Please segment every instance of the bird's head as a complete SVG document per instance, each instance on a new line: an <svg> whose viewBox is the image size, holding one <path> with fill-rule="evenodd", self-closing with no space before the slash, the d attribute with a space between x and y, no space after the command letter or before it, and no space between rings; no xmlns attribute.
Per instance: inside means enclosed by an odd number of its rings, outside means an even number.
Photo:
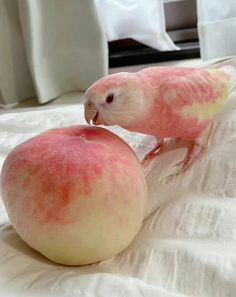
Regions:
<svg viewBox="0 0 236 297"><path fill-rule="evenodd" d="M145 111L144 107L145 103L144 95L144 91L142 87L142 83L136 73L129 73L123 72L120 73L109 75L97 81L86 91L84 104L85 110L85 118L88 124L90 124L91 120L94 125L104 125L108 126L113 125L118 125L124 127L129 127L134 122L140 119L140 117Z"/></svg>

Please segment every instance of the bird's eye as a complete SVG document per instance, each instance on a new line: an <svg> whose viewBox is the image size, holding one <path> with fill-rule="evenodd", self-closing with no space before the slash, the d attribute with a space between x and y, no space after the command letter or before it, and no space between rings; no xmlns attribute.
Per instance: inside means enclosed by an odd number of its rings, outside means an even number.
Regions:
<svg viewBox="0 0 236 297"><path fill-rule="evenodd" d="M114 99L114 96L115 95L111 94L107 96L106 101L108 103L112 103Z"/></svg>

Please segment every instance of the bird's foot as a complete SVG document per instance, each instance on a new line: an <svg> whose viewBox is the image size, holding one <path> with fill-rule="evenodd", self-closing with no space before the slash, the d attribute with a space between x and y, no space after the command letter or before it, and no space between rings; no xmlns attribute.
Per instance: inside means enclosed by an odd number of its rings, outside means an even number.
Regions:
<svg viewBox="0 0 236 297"><path fill-rule="evenodd" d="M206 146L199 143L193 140L191 142L190 140L190 144L187 148L187 153L184 159L180 162L174 165L174 167L178 167L177 173L174 174L179 174L185 172L195 161L203 156L206 151Z"/></svg>
<svg viewBox="0 0 236 297"><path fill-rule="evenodd" d="M165 140L159 139L158 139L155 147L147 154L145 156L141 162L141 164L143 167L147 167L150 162L156 157L156 155L160 153L163 147L164 141Z"/></svg>
<svg viewBox="0 0 236 297"><path fill-rule="evenodd" d="M176 164L173 165L173 167L177 168L174 172L174 173L170 175L165 178L165 182L167 182L173 178L178 176L180 174L184 173L187 169L193 165L193 163L204 155L207 149L206 145L201 144L194 140L183 141L183 146L181 143L180 146L181 147L187 148L187 152L185 158L181 161Z"/></svg>

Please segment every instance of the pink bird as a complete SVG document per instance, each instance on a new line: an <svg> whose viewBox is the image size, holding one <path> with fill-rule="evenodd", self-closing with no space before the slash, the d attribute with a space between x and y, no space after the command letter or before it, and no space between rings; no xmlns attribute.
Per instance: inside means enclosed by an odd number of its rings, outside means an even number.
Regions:
<svg viewBox="0 0 236 297"><path fill-rule="evenodd" d="M89 124L92 119L93 125L118 125L130 131L133 131L154 136L157 140L157 145L144 159L142 163L145 165L158 153L164 150L164 138L171 138L188 140L188 152L183 162L182 162L180 171L183 171L191 165L205 150L215 116L222 111L227 100L232 87L231 82L231 75L226 71L219 69L213 69L173 67L150 67L135 73L127 73L125 72L109 75L95 82L85 93L85 119Z"/></svg>

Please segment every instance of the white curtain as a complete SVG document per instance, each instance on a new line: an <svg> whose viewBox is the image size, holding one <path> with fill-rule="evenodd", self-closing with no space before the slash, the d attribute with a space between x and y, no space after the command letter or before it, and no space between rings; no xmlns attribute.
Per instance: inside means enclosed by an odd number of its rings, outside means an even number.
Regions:
<svg viewBox="0 0 236 297"><path fill-rule="evenodd" d="M198 29L200 42L201 56L204 60L220 57L228 56L232 55L236 55L236 0L197 0L198 8Z"/></svg>
<svg viewBox="0 0 236 297"><path fill-rule="evenodd" d="M35 93L30 72L29 69L26 54L19 18L17 1L13 0L0 0L0 105L12 106L19 100L34 96Z"/></svg>
<svg viewBox="0 0 236 297"><path fill-rule="evenodd" d="M177 48L166 33L163 0L85 0L0 0L0 106L10 107L23 99L37 95L39 102L44 103L66 92L74 90L85 90L89 85L102 76L106 75L108 71L108 61L107 40L115 40L130 37L159 50L173 50ZM198 6L198 26L202 59L208 59L225 56L236 55L236 0L197 0Z"/></svg>
<svg viewBox="0 0 236 297"><path fill-rule="evenodd" d="M44 103L54 98L63 93L74 90L85 90L89 85L102 76L107 75L108 65L107 42L98 18L94 1L90 0L15 0L0 0L0 105L5 107L14 105L20 100L37 95L39 102Z"/></svg>
<svg viewBox="0 0 236 297"><path fill-rule="evenodd" d="M164 0L112 0L114 1L106 0L95 0L97 7L108 41L110 41L127 38L132 38L150 47L163 51L175 50L179 49L171 40L166 31L164 8Z"/></svg>

